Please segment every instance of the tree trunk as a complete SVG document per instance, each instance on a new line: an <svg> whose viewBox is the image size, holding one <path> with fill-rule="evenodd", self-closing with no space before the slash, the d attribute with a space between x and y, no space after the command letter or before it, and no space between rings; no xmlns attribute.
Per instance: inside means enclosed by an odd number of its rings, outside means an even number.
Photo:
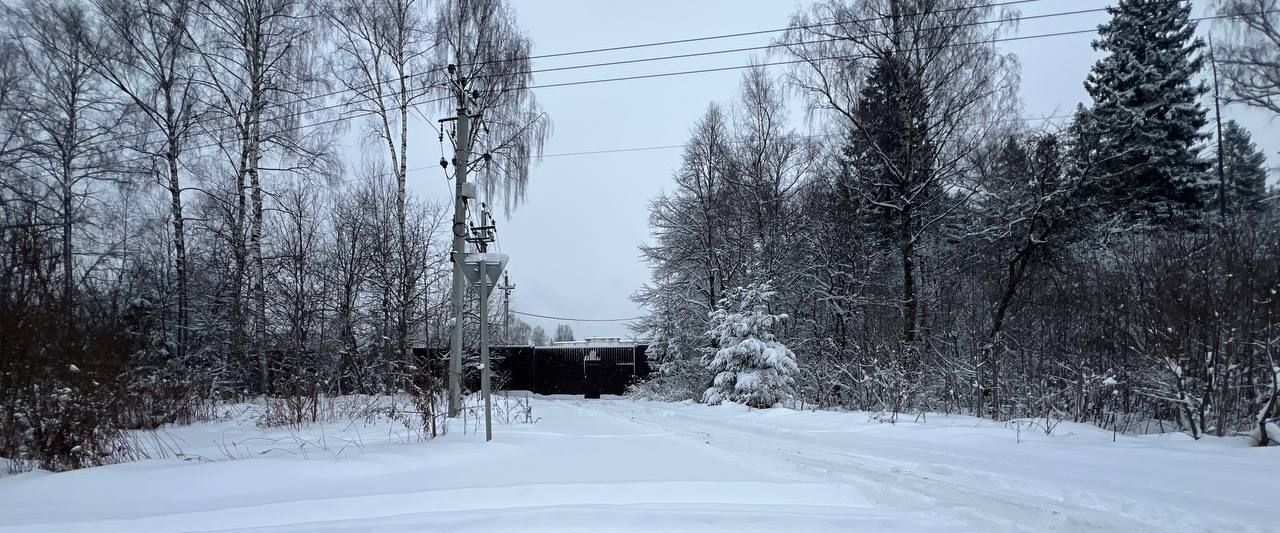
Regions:
<svg viewBox="0 0 1280 533"><path fill-rule="evenodd" d="M266 331L265 272L262 249L262 236L263 214L262 191L260 176L257 166L257 157L255 154L253 166L249 170L253 214L250 239L253 267L253 290L255 325L254 331L253 348L259 364L261 390L266 394L270 389L268 357L265 349Z"/></svg>
<svg viewBox="0 0 1280 533"><path fill-rule="evenodd" d="M185 355L188 335L188 317L189 309L188 302L187 261L184 230L184 223L178 165L179 141L171 130L167 155L168 165L168 186L171 197L171 214L174 233L173 240L175 255L175 273L178 285L176 354L179 358ZM167 111L171 117L173 112L170 98L166 97Z"/></svg>
<svg viewBox="0 0 1280 533"><path fill-rule="evenodd" d="M400 63L399 75L400 151L398 159L393 151L393 162L398 164L397 172L397 216L401 273L401 290L397 320L397 345L396 364L403 363L408 356L408 345L409 323L413 306L412 295L414 282L411 272L413 264L409 254L406 213L407 135L408 107L408 98L404 65Z"/></svg>
<svg viewBox="0 0 1280 533"><path fill-rule="evenodd" d="M73 175L71 168L71 154L64 154L63 161L61 190L62 216L62 230L61 257L64 276L63 280L63 321L67 332L74 325L73 308L73 302L75 289L73 247L72 242L73 231L72 196L73 189L72 185ZM74 125L68 131L74 133ZM69 134L68 141L72 138Z"/></svg>
<svg viewBox="0 0 1280 533"><path fill-rule="evenodd" d="M917 300L914 271L915 267L915 242L912 223L913 211L910 205L905 205L900 214L900 247L902 268L903 290L902 308L903 330L903 342L908 345L915 343L917 335L916 327L917 307Z"/></svg>
<svg viewBox="0 0 1280 533"><path fill-rule="evenodd" d="M237 366L247 364L247 325L245 317L244 290L245 279L248 272L248 253L245 240L245 230L247 219L247 189L245 180L249 157L249 141L246 129L241 137L241 166L236 178L236 210L233 214L231 237L234 263L231 284L231 313L232 328L229 353L230 358Z"/></svg>

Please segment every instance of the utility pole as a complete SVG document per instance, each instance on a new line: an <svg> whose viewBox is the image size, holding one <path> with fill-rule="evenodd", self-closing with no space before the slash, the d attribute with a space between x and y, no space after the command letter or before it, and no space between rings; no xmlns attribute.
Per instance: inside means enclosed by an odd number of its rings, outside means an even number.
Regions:
<svg viewBox="0 0 1280 533"><path fill-rule="evenodd" d="M510 292L516 287L510 284L508 275L504 271L503 285L496 287L503 291L504 317L504 342L509 345L511 341L509 334L510 313L509 306L509 302Z"/></svg>
<svg viewBox="0 0 1280 533"><path fill-rule="evenodd" d="M466 187L471 145L471 128L467 97L467 79L460 75L461 69L454 65L449 65L448 72L457 77L453 80L457 106L457 116L450 119L442 119L441 123L456 119L455 152L453 162L455 169L455 203L452 229L453 235L452 249L453 275L451 310L454 329L450 348L448 410L449 417L457 417L460 411L461 399L461 357L463 330L463 304L466 286L461 263L465 248L465 238L467 234L466 207L469 191ZM448 163L442 161L442 167Z"/></svg>
<svg viewBox="0 0 1280 533"><path fill-rule="evenodd" d="M487 255L487 244L495 240L495 226L490 223L490 215L486 206L482 203L481 218L481 225L472 229L472 236L466 240L473 244L479 250L479 254L473 254L470 263L475 265L472 281L478 283L481 372L481 388L485 411L486 441L492 440L491 377L492 373L489 346L489 338L488 302L492 288L496 285L498 274L505 266L505 257L494 264ZM497 266L500 270L491 270L490 266ZM493 279L489 279L491 274Z"/></svg>
<svg viewBox="0 0 1280 533"><path fill-rule="evenodd" d="M491 441L492 437L491 393L491 372L488 339L488 308L487 304L489 293L487 274L485 270L485 265L481 264L481 269L479 293L480 335L482 393L485 411L486 442Z"/></svg>
<svg viewBox="0 0 1280 533"><path fill-rule="evenodd" d="M1209 52L1214 88L1215 115L1217 135L1217 173L1219 181L1219 211L1220 218L1225 218L1227 213L1226 185L1223 138L1223 128L1221 116L1221 109L1218 77L1212 39L1210 34L1209 41Z"/></svg>

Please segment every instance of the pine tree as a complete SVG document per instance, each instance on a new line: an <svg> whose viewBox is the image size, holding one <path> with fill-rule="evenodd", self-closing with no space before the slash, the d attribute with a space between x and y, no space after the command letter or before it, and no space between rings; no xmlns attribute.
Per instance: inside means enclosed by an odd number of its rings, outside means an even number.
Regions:
<svg viewBox="0 0 1280 533"><path fill-rule="evenodd" d="M1226 184L1226 202L1229 210L1236 212L1254 210L1262 207L1260 200L1265 193L1265 185L1267 174L1265 167L1265 156L1252 141L1250 133L1236 122L1232 120L1225 123L1222 137L1220 141L1223 153L1223 173Z"/></svg>
<svg viewBox="0 0 1280 533"><path fill-rule="evenodd" d="M1107 8L1113 20L1099 27L1100 39L1094 41L1093 48L1108 54L1096 63L1084 84L1094 103L1088 114L1088 125L1099 142L1098 190L1114 207L1123 207L1130 215L1166 218L1191 211L1201 202L1195 191L1206 177L1207 163L1200 158L1201 142L1207 137L1200 132L1207 122L1205 111L1198 99L1208 91L1203 82L1193 80L1201 68L1203 42L1194 36L1195 24L1189 19L1191 5L1181 0L1120 0L1116 6Z"/></svg>
<svg viewBox="0 0 1280 533"><path fill-rule="evenodd" d="M775 339L772 329L788 318L786 314L771 314L767 307L774 294L767 282L730 290L710 317L712 326L707 335L718 341L719 349L706 362L709 369L716 373L712 387L707 389L703 397L704 402L714 405L726 400L758 408L768 408L790 396L795 374L798 370L794 353Z"/></svg>

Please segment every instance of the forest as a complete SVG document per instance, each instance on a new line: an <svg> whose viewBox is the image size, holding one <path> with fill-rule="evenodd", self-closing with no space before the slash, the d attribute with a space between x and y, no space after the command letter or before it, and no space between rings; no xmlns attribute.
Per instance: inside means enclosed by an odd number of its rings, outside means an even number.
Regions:
<svg viewBox="0 0 1280 533"><path fill-rule="evenodd" d="M462 110L485 117L469 138L472 176L487 201L511 209L519 200L550 125L530 91L530 44L504 1L337 0L325 3L294 0L31 0L3 6L0 63L0 434L0 455L54 471L119 461L130 455L124 430L200 420L213 402L264 395L285 399L291 418L315 417L320 394L406 392L419 399L423 411L434 410L442 379L410 347L447 344L450 288L449 221L453 206L418 198L405 188L411 172L450 167L443 153L456 134L444 124L410 144L411 123L431 124ZM440 165L429 151L423 168L409 168L408 159L439 144ZM341 148L351 135L360 139L355 155ZM487 204L472 205L472 219L490 214ZM468 307L469 336L479 321ZM453 189L441 174L423 172Z"/></svg>
<svg viewBox="0 0 1280 533"><path fill-rule="evenodd" d="M635 390L642 397L805 407L869 410L893 421L900 413L966 413L998 420L1026 418L1088 422L1120 432L1184 431L1193 436L1259 433L1262 444L1278 412L1280 248L1276 188L1267 184L1267 160L1241 125L1219 117L1223 100L1276 114L1280 50L1275 1L1220 1L1216 21L1199 20L1185 1L1123 0L1108 8L1109 22L1099 27L1092 47L1103 54L1082 82L1091 99L1058 124L1019 118L1017 60L997 47L1018 15L991 1L824 1L796 13L774 51L791 65L781 76L761 67L743 74L737 102L711 104L693 126L673 187L650 206L651 243L641 250L652 269L652 280L634 298L652 312L638 330L662 364L661 376ZM799 93L805 118L828 127L817 135L795 132L788 114L790 96ZM1217 24L1235 39L1212 50L1196 33L1197 24Z"/></svg>
<svg viewBox="0 0 1280 533"><path fill-rule="evenodd" d="M742 75L739 101L711 104L693 126L670 192L651 202L651 242L639 250L653 277L634 297L648 314L635 328L661 372L633 390L637 397L905 413L964 412L1000 420L1023 417L1090 422L1126 433L1173 427L1196 436L1248 434L1278 416L1280 206L1267 181L1267 161L1241 125L1218 119L1219 101L1280 114L1280 8L1275 0L1223 0L1204 18L1180 0L1118 0L1093 46L1105 54L1084 82L1092 100L1054 127L1018 117L1018 62L997 46L1017 25L1016 3L987 0L828 0L800 9L768 52L784 69L755 65ZM446 347L451 336L451 205L415 196L405 185L419 171L453 190L454 148L465 140L480 199L467 210L472 223L518 207L552 125L533 91L532 44L504 0L79 0L19 0L0 7L0 456L49 470L65 470L128 460L127 431L204 419L214 403L261 397L280 399L290 418L315 417L322 395L406 393L428 420L436 420L445 383L437 362L414 355L413 347ZM480 318L471 297L463 315L468 347L480 321L513 322L509 343L545 342L549 335L499 311ZM461 112L483 117L466 140L441 119ZM1194 33L1198 23L1228 30L1212 50ZM573 339L567 324L553 338Z"/></svg>

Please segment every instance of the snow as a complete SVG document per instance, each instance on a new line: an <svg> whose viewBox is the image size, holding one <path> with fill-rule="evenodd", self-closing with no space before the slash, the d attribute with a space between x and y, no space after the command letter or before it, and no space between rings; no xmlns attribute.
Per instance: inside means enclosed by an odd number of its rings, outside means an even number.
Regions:
<svg viewBox="0 0 1280 533"><path fill-rule="evenodd" d="M1193 531L1274 532L1275 480L1280 479L1280 448L1248 448L1244 438L1192 440L1182 435L1118 436L1090 426L1062 422L1049 437L1033 423L1013 425L957 416L899 417L896 424L878 423L868 413L759 410L731 403L720 406L534 396L532 406L537 423L497 424L494 442L485 444L471 421L465 435L458 421L449 435L420 443L395 422L344 420L297 429L257 427L247 411L225 421L172 428L150 435L185 455L55 474L37 472L0 477L0 532L270 531L489 532L770 531L996 531Z"/></svg>

